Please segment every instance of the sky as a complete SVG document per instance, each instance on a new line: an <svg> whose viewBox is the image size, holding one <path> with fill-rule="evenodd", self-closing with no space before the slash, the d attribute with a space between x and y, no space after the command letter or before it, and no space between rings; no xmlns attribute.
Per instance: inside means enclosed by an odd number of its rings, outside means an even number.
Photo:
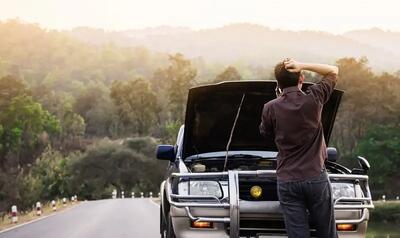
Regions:
<svg viewBox="0 0 400 238"><path fill-rule="evenodd" d="M400 1L396 0L296 0L0 0L0 21L18 18L23 21L37 23L43 27L53 29L69 29L79 26L86 26L111 30L122 30L161 26L161 25L189 27L193 29L199 29L219 27L233 23L251 23L264 25L275 29L292 30L314 30L325 31L338 34L351 30L378 27L385 30L400 31Z"/></svg>

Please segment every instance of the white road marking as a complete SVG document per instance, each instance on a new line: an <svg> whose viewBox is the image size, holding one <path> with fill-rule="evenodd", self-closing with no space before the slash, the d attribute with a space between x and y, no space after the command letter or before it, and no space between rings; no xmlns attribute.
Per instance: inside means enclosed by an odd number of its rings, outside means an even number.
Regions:
<svg viewBox="0 0 400 238"><path fill-rule="evenodd" d="M149 199L152 204L158 207L160 207L160 204L157 203L151 199Z"/></svg>

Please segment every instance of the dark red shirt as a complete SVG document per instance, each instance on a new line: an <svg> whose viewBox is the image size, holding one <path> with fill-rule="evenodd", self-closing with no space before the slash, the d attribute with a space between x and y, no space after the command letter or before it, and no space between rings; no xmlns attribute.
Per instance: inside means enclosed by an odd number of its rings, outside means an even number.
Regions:
<svg viewBox="0 0 400 238"><path fill-rule="evenodd" d="M265 104L263 109L260 127L260 133L265 137L273 137L278 148L277 165L277 174L278 180L287 181L300 181L319 175L324 166L324 162L327 157L326 146L324 138L321 117L323 106L328 100L335 87L337 79L337 74L331 74L326 76L318 83L309 87L305 92L301 91L297 86L284 88L281 96Z"/></svg>

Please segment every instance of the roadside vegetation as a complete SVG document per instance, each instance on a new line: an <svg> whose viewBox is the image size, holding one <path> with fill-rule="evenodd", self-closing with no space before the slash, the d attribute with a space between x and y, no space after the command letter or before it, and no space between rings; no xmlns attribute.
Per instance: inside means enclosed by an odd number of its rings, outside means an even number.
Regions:
<svg viewBox="0 0 400 238"><path fill-rule="evenodd" d="M181 54L167 54L152 52L145 48L118 47L112 44L92 45L75 40L60 32L45 30L35 25L14 21L0 22L0 210L4 217L13 205L17 205L20 210L27 210L36 202L77 195L83 199L110 198L113 189L127 193L140 191L158 193L158 186L163 177L166 164L155 160L154 151L157 143L173 143L184 117L187 92L190 87L204 83L248 79L240 75L248 75L252 70L264 73L256 79L273 79L271 70L255 68L238 69L232 66L224 66L204 63L200 65L196 59L189 59ZM340 81L337 87L346 91L339 110L330 146L336 146L341 154L341 162L355 167L356 155L364 156L371 162L371 188L376 199L384 193L388 198L394 198L400 190L400 138L400 72L378 73L370 69L366 58L343 58L335 61L340 68ZM318 80L312 75L306 75L309 81Z"/></svg>
<svg viewBox="0 0 400 238"><path fill-rule="evenodd" d="M380 201L377 201L374 203L375 207L374 209L370 211L371 222L382 222L388 224L400 224L400 201L391 200L393 201L388 201L384 202ZM399 231L400 233L400 229L399 227Z"/></svg>
<svg viewBox="0 0 400 238"><path fill-rule="evenodd" d="M400 226L399 228L400 220L400 201L396 201L388 201L384 202L382 201L378 201L374 202L375 208L376 209L370 210L370 219L368 225L367 237L400 237Z"/></svg>

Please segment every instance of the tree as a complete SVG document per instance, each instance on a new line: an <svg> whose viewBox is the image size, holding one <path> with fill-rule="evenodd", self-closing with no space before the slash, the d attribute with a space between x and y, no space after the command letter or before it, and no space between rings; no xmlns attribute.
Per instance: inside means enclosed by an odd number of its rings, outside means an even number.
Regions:
<svg viewBox="0 0 400 238"><path fill-rule="evenodd" d="M14 97L29 93L28 92L27 87L25 83L20 79L16 77L9 75L4 77L0 78L0 110L4 110L8 105Z"/></svg>
<svg viewBox="0 0 400 238"><path fill-rule="evenodd" d="M55 150L48 146L43 153L38 158L33 165L31 169L24 179L24 183L37 183L38 185L33 185L31 189L28 186L24 188L22 187L20 192L21 202L27 203L28 206L39 200L43 199L49 201L57 197L72 195L74 191L70 191L68 183L70 179L68 173L68 161L72 160L80 154L69 154L65 156L59 151ZM31 199L24 199L32 194L37 194L37 197ZM33 189L38 190L28 192L23 190L30 190ZM29 200L28 204L25 200Z"/></svg>
<svg viewBox="0 0 400 238"><path fill-rule="evenodd" d="M104 136L113 136L118 134L112 130L113 125L118 123L118 118L116 108L112 101L110 97L110 92L109 88L106 88L99 85L89 87L84 90L77 96L76 101L74 105L74 111L83 117L86 125L85 135L89 137Z"/></svg>
<svg viewBox="0 0 400 238"><path fill-rule="evenodd" d="M89 199L109 198L113 187L119 191L123 190L127 193L136 190L136 193L139 188L146 189L140 191L157 191L159 184L162 179L162 175L165 164L160 165L157 161L152 158L156 143L154 139L148 137L125 140L127 141L117 141L103 140L90 147L84 155L79 159L72 162L70 168L71 185L79 195Z"/></svg>
<svg viewBox="0 0 400 238"><path fill-rule="evenodd" d="M78 136L83 136L85 131L85 123L83 118L79 115L75 113L71 110L70 110L65 113L63 118L62 125L63 130L62 132L64 137L68 138L72 138Z"/></svg>
<svg viewBox="0 0 400 238"><path fill-rule="evenodd" d="M221 74L217 75L213 82L215 83L225 81L232 81L241 80L242 78L240 74L236 68L232 66L230 66L226 68Z"/></svg>
<svg viewBox="0 0 400 238"><path fill-rule="evenodd" d="M138 79L125 82L119 81L115 81L112 85L110 95L117 107L119 118L124 127L125 135L128 128L134 132L128 134L136 134L140 136L143 135L148 134L154 122L157 107L156 96L151 90L148 82L143 79L139 78Z"/></svg>
<svg viewBox="0 0 400 238"><path fill-rule="evenodd" d="M82 136L83 138L85 131L85 122L83 118L78 114L74 113L71 108L70 110L66 111L61 121L62 131L62 142L64 149L64 150L83 149L80 145L80 140Z"/></svg>
<svg viewBox="0 0 400 238"><path fill-rule="evenodd" d="M400 78L386 73L379 76L375 75L368 66L368 60L365 58L356 59L352 58L342 58L337 61L340 71L339 79L337 88L346 90L338 111L332 137L332 141L342 152L345 155L353 154L356 147L360 139L365 135L367 128L373 125L380 124L388 124L399 121L400 99L398 92L400 89Z"/></svg>
<svg viewBox="0 0 400 238"><path fill-rule="evenodd" d="M185 59L183 55L178 53L178 54L169 56L170 66L164 70L169 87L168 88L168 95L171 111L171 120L183 122L186 103L188 91L190 87L194 85L194 80L197 74L197 70L192 66L190 60Z"/></svg>
<svg viewBox="0 0 400 238"><path fill-rule="evenodd" d="M370 176L371 183L371 187L381 195L383 194L396 195L400 188L400 176L398 172L400 168L400 125L393 124L391 125L383 125L373 126L368 129L364 137L361 139L357 148L357 153L367 158L371 166Z"/></svg>
<svg viewBox="0 0 400 238"><path fill-rule="evenodd" d="M176 143L177 135L182 124L178 122L174 122L170 121L165 123L165 134L164 139L163 137L165 143L170 144L174 144Z"/></svg>
<svg viewBox="0 0 400 238"><path fill-rule="evenodd" d="M373 98L374 116L375 118L374 123L380 124L384 124L396 122L400 122L400 75L397 76L384 72L376 78L376 87L375 91L372 96Z"/></svg>
<svg viewBox="0 0 400 238"><path fill-rule="evenodd" d="M374 75L368 66L368 62L366 58L362 58L358 60L353 58L344 58L337 61L340 73L337 88L346 90L340 106L335 123L335 127L332 136L334 144L341 150L343 154L352 154L356 148L358 139L364 135L368 123L374 112L374 99L371 97L376 90L377 89L374 84Z"/></svg>
<svg viewBox="0 0 400 238"><path fill-rule="evenodd" d="M0 116L0 123L3 127L3 131L1 141L2 145L2 149L0 153L1 157L1 165L4 166L5 158L8 153L13 152L17 155L16 165L22 165L32 161L36 153L38 153L36 146L42 143L49 143L46 139L49 134L50 136L59 134L61 131L59 120L52 115L47 111L43 110L40 104L33 101L30 96L21 95L12 99L9 105Z"/></svg>

